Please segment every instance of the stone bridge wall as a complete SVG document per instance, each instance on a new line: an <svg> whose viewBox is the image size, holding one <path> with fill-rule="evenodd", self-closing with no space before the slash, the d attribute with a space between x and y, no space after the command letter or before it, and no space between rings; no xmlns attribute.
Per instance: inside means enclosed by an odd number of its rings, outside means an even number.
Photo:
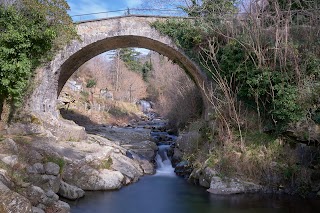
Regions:
<svg viewBox="0 0 320 213"><path fill-rule="evenodd" d="M28 102L26 109L36 114L49 113L57 117L59 114L56 108L56 104L57 98L64 85L71 75L84 63L97 55L109 50L128 47L138 47L153 50L169 58L180 65L199 87L206 84L206 80L205 75L201 73L200 69L179 49L169 37L161 35L158 31L151 27L150 23L160 20L165 20L169 17L132 16L131 16L118 17L79 23L76 25L80 39L72 42L57 54L53 60L45 66L37 70L37 75L35 85L35 89ZM205 96L202 89L201 89L203 100Z"/></svg>

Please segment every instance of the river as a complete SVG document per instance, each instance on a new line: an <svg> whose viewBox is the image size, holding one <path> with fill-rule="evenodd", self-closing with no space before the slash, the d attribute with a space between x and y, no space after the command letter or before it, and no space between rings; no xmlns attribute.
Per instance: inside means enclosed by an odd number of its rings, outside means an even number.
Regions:
<svg viewBox="0 0 320 213"><path fill-rule="evenodd" d="M158 167L155 175L142 177L138 182L124 187L118 191L98 192L87 192L85 197L76 201L68 201L71 207L71 213L152 213L229 213L233 212L242 213L256 213L299 212L307 213L320 211L320 204L319 200L308 200L290 196L269 195L257 194L233 195L223 196L210 194L203 188L190 184L185 180L175 175L173 169L165 151L168 146L163 145L158 148L160 149L156 158Z"/></svg>

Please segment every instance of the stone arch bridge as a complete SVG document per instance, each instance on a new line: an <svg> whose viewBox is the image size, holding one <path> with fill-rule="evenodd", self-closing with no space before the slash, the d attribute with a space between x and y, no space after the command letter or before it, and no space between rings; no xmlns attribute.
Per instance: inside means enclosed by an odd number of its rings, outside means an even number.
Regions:
<svg viewBox="0 0 320 213"><path fill-rule="evenodd" d="M197 65L184 54L169 37L162 35L155 29L150 26L150 23L160 20L160 22L172 17L128 15L130 16L124 16L76 23L77 31L81 40L75 40L58 53L50 63L37 70L37 75L35 81L35 88L30 98L26 107L27 111L40 115L46 114L55 115L52 117L59 117L59 113L56 108L57 98L64 85L71 75L84 63L94 57L104 52L118 48L137 47L153 50L165 56L179 64L193 80L198 87L201 88L206 84L206 78ZM205 100L204 90L200 89L203 99ZM204 100L204 108L207 108L208 104Z"/></svg>

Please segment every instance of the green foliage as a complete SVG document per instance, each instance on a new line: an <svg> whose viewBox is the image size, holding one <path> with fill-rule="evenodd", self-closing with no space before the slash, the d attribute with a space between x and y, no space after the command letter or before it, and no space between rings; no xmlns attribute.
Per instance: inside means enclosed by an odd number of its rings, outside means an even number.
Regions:
<svg viewBox="0 0 320 213"><path fill-rule="evenodd" d="M52 50L57 49L75 37L75 31L73 27L72 22L66 11L68 7L67 3L63 0L44 1L32 0L22 0L19 5L12 4L11 6L5 6L0 4L0 88L1 103L6 99L16 106L20 106L26 90L33 76L35 68L43 62L49 59L52 54Z"/></svg>
<svg viewBox="0 0 320 213"><path fill-rule="evenodd" d="M138 52L133 48L123 48L119 50L119 54L120 58L126 65L129 70L137 72L141 72L142 68L142 64L141 63L138 59L140 52Z"/></svg>
<svg viewBox="0 0 320 213"><path fill-rule="evenodd" d="M95 87L97 83L95 79L89 79L87 82L86 86L87 88L91 88Z"/></svg>
<svg viewBox="0 0 320 213"><path fill-rule="evenodd" d="M58 165L59 165L60 169L60 175L63 171L63 169L66 164L66 161L62 158L61 157L47 156L44 161L46 162L44 163L51 162L52 162Z"/></svg>
<svg viewBox="0 0 320 213"><path fill-rule="evenodd" d="M147 81L150 73L153 69L153 67L151 61L147 61L143 64L142 69L142 76L144 81Z"/></svg>
<svg viewBox="0 0 320 213"><path fill-rule="evenodd" d="M196 46L197 47L202 42L203 38L201 30L192 20L179 20L169 19L164 22L160 21L156 21L150 25L155 28L163 34L167 35L173 38L175 44L187 51L190 55Z"/></svg>

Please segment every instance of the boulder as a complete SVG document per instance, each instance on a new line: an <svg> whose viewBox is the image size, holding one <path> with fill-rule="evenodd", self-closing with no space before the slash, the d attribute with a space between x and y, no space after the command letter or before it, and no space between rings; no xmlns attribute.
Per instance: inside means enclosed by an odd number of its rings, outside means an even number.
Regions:
<svg viewBox="0 0 320 213"><path fill-rule="evenodd" d="M128 157L138 162L144 173L145 174L154 174L155 172L154 164L145 159L143 156L139 155L133 151L131 150L127 150L126 155Z"/></svg>
<svg viewBox="0 0 320 213"><path fill-rule="evenodd" d="M2 161L3 162L11 167L13 167L18 164L18 156L16 155L12 155L4 157L1 159Z"/></svg>
<svg viewBox="0 0 320 213"><path fill-rule="evenodd" d="M31 166L28 166L27 168L27 172L30 174L44 174L45 172L45 170L43 164L39 163L36 163Z"/></svg>
<svg viewBox="0 0 320 213"><path fill-rule="evenodd" d="M128 177L133 181L135 182L136 181L140 178L139 177L143 175L143 171L140 167L138 163L131 159L121 154L115 153L114 153L110 156L113 162L111 168L120 172L124 175Z"/></svg>
<svg viewBox="0 0 320 213"><path fill-rule="evenodd" d="M207 167L203 170L202 170L199 176L199 185L200 185L206 188L209 188L210 186L211 181L213 177L217 175L217 172L215 170L208 167Z"/></svg>
<svg viewBox="0 0 320 213"><path fill-rule="evenodd" d="M35 207L33 205L32 209L32 213L45 213L41 208Z"/></svg>
<svg viewBox="0 0 320 213"><path fill-rule="evenodd" d="M69 213L70 211L70 207L68 203L64 202L59 200L59 201L56 202L52 205L46 208L45 212L64 213Z"/></svg>
<svg viewBox="0 0 320 213"><path fill-rule="evenodd" d="M181 161L183 154L180 149L176 148L174 148L173 151L173 155L171 160L173 168L174 166L175 168L180 161Z"/></svg>
<svg viewBox="0 0 320 213"><path fill-rule="evenodd" d="M188 161L183 161L179 163L178 163L175 168L174 172L179 176L181 176L185 178L188 178L190 175L192 171L192 167L189 163Z"/></svg>
<svg viewBox="0 0 320 213"><path fill-rule="evenodd" d="M60 169L59 165L56 164L52 162L49 162L44 165L45 171L46 174L49 175L58 175L60 171Z"/></svg>
<svg viewBox="0 0 320 213"><path fill-rule="evenodd" d="M59 191L60 185L60 178L56 176L52 175L48 175L32 174L34 175L29 175L29 180L32 184L41 188L46 191L52 190L55 194L56 193Z"/></svg>
<svg viewBox="0 0 320 213"><path fill-rule="evenodd" d="M213 194L217 194L222 195L231 194L248 193L252 193L257 192L262 190L262 186L252 183L253 182L248 182L237 179L229 178L225 178L223 179L217 176L213 176L211 180L210 187L207 191Z"/></svg>
<svg viewBox="0 0 320 213"><path fill-rule="evenodd" d="M18 150L17 143L16 145L15 141L10 138L7 138L1 141L0 142L0 153L4 153L17 154Z"/></svg>
<svg viewBox="0 0 320 213"><path fill-rule="evenodd" d="M28 197L29 200L33 206L39 207L39 205L48 206L52 205L57 201L59 200L59 196L56 194L51 190L50 190L46 192L44 190L37 186L31 185L26 189L25 196Z"/></svg>
<svg viewBox="0 0 320 213"><path fill-rule="evenodd" d="M137 142L137 143L122 145L126 148L133 151L138 154L142 156L146 159L150 161L153 161L155 157L156 153L156 152L158 149L158 147L155 142L150 141L146 140L147 141Z"/></svg>
<svg viewBox="0 0 320 213"><path fill-rule="evenodd" d="M61 181L60 184L60 188L58 194L63 197L71 200L75 200L84 196L85 192L81 189L75 186L69 184L63 181Z"/></svg>
<svg viewBox="0 0 320 213"><path fill-rule="evenodd" d="M113 171L105 169L99 171L95 169L88 165L84 165L79 167L72 165L68 165L65 169L63 175L63 179L68 183L76 186L84 190L113 190L121 188L124 177L119 171Z"/></svg>
<svg viewBox="0 0 320 213"><path fill-rule="evenodd" d="M44 190L37 186L31 185L26 190L26 195L33 206L37 206L38 204L43 202L43 198L46 197Z"/></svg>
<svg viewBox="0 0 320 213"><path fill-rule="evenodd" d="M2 169L0 169L0 182L1 182L8 187L11 188L15 185L11 182L6 170Z"/></svg>
<svg viewBox="0 0 320 213"><path fill-rule="evenodd" d="M13 213L17 212L26 213L32 213L32 206L29 200L28 199L13 191L12 191L6 186L1 182L0 183L0 212L3 213Z"/></svg>

